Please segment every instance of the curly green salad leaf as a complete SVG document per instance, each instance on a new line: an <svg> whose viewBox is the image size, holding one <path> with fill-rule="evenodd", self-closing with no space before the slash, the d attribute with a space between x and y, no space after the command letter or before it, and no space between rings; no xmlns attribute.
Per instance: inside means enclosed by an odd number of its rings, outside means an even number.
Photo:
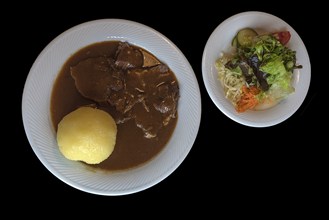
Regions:
<svg viewBox="0 0 329 220"><path fill-rule="evenodd" d="M270 96L277 100L280 99L284 98L295 91L292 85L291 86L292 76L292 72L286 69L281 57L277 55L277 57L273 56L272 60L270 60L266 63L260 66L260 70L266 73L268 73L268 75L266 79L268 83L270 86L268 93Z"/></svg>
<svg viewBox="0 0 329 220"><path fill-rule="evenodd" d="M292 85L293 73L294 69L303 67L296 65L296 52L283 45L276 37L282 34L271 34L259 35L253 30L248 27L248 31L254 31L255 36L251 37L250 33L248 33L248 43L239 41L234 45L236 48L234 55L225 54L216 61L216 65L219 79L223 85L226 96L233 104L238 112L242 112L250 109L254 109L257 105L270 101L276 103L295 91ZM291 34L288 31L289 39ZM239 37L239 32L235 38ZM240 32L245 30L243 28Z"/></svg>

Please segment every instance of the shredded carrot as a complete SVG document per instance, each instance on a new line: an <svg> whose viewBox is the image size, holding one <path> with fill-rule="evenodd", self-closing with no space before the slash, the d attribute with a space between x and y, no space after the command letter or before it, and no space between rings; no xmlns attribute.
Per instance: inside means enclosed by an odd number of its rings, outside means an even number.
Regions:
<svg viewBox="0 0 329 220"><path fill-rule="evenodd" d="M236 111L240 113L245 111L249 109L253 109L258 103L258 100L256 99L256 95L261 91L255 86L252 86L248 88L248 87L244 85L242 88L242 94L241 99L237 102Z"/></svg>

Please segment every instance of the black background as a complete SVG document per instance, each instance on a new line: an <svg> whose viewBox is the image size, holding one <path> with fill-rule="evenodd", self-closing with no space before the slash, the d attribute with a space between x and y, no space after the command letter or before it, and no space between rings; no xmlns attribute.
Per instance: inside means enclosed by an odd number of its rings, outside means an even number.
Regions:
<svg viewBox="0 0 329 220"><path fill-rule="evenodd" d="M315 149L319 146L319 126L326 121L320 103L321 78L318 76L325 73L320 71L319 34L311 24L322 19L319 14L310 14L310 8L306 5L281 6L283 4L267 4L227 2L188 4L180 3L183 7L167 2L140 3L136 4L124 3L108 3L90 2L81 9L66 6L56 7L52 4L39 6L35 10L12 14L12 18L18 20L8 27L12 34L4 36L15 40L14 56L18 54L21 59L11 64L12 68L8 75L15 80L14 104L16 111L14 128L10 130L10 135L14 134L13 143L15 158L8 166L8 189L18 198L17 202L23 204L32 200L36 205L53 200L69 204L91 204L94 208L102 206L112 208L127 206L132 207L139 203L161 209L159 201L169 201L165 209L171 209L175 206L186 204L211 204L210 201L223 202L229 207L238 203L247 205L251 199L257 199L255 204L265 206L271 201L279 200L282 208L296 202L305 203L310 201L306 198L313 197L315 189L309 185L319 181L316 171L323 161L317 159L318 155ZM178 169L160 183L146 190L126 196L100 196L83 192L69 186L52 175L41 163L32 150L26 137L22 123L21 108L22 93L25 81L33 62L48 43L67 29L84 22L104 18L120 18L135 21L154 28L170 39L184 54L193 68L199 84L202 98L202 116L198 135L190 152ZM222 21L233 15L245 11L262 11L278 16L292 26L301 37L308 51L312 70L311 83L307 97L297 112L287 120L275 126L266 128L253 128L241 125L229 119L218 110L208 95L203 82L201 68L201 60L204 47L211 33Z"/></svg>

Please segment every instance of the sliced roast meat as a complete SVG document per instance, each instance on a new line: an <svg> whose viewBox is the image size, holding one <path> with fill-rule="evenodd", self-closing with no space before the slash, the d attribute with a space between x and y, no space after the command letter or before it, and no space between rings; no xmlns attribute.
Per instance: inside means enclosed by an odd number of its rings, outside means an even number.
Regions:
<svg viewBox="0 0 329 220"><path fill-rule="evenodd" d="M71 67L71 75L75 81L76 87L80 94L89 99L93 100L97 102L101 102L106 101L110 93L111 79L112 78L109 73L109 69L108 60L102 56L97 58L90 58L80 62L75 66Z"/></svg>
<svg viewBox="0 0 329 220"><path fill-rule="evenodd" d="M156 110L164 114L169 112L173 113L176 111L176 107L179 96L178 93L178 85L176 81L172 81L174 82L163 84L157 88L157 92L156 96L158 97L153 104Z"/></svg>
<svg viewBox="0 0 329 220"><path fill-rule="evenodd" d="M143 65L143 56L142 52L138 49L136 49L131 46L126 42L121 42L116 53L117 54L115 64L118 68L123 69L133 68L142 67Z"/></svg>
<svg viewBox="0 0 329 220"><path fill-rule="evenodd" d="M158 64L160 65L155 66L150 69L151 71L157 73L155 74L159 74L159 76L164 75L170 74L169 73L169 67L167 65L163 64Z"/></svg>
<svg viewBox="0 0 329 220"><path fill-rule="evenodd" d="M75 66L71 67L71 74L75 82L76 87L80 93L85 97L97 102L106 102L112 91L119 91L123 89L125 85L124 78L124 72L118 69L114 68L110 60L104 57L100 57L96 58L90 58L80 62Z"/></svg>
<svg viewBox="0 0 329 220"><path fill-rule="evenodd" d="M144 59L143 62L143 67L150 67L155 66L161 64L161 63L155 56L144 50L142 50L143 58Z"/></svg>
<svg viewBox="0 0 329 220"><path fill-rule="evenodd" d="M177 81L173 79L168 66L163 64L147 68L133 69L128 71L126 80L127 88L139 88L134 90L127 89L127 91L143 98L136 103L136 107L133 109L136 125L143 130L146 138L151 138L156 137L157 132L164 126L165 126L169 123L170 119L175 117L177 112L177 107L179 95L179 90Z"/></svg>
<svg viewBox="0 0 329 220"><path fill-rule="evenodd" d="M145 138L154 138L162 127L168 125L171 119L176 117L179 94L179 90L177 80L167 65L154 60L149 62L149 66L143 66L143 55L140 50L133 47L126 43L120 42L114 59L104 57L90 58L80 62L75 66L71 68L71 74L75 81L76 86L79 92L85 97L93 100L103 106L108 105L117 110L113 116L117 124L124 123L129 120L134 119L136 126L142 130Z"/></svg>
<svg viewBox="0 0 329 220"><path fill-rule="evenodd" d="M163 115L158 112L152 107L147 107L147 111L144 106L142 101L141 103L136 104L133 110L134 118L137 127L141 129L144 133L144 137L150 139L150 138L154 138L156 137L158 132L163 126ZM150 105L149 104L147 99L146 102L146 106Z"/></svg>

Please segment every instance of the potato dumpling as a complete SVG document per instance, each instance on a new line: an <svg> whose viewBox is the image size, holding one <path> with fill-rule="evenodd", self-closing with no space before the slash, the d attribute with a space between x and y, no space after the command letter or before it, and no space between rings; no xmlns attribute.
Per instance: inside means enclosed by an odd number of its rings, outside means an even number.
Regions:
<svg viewBox="0 0 329 220"><path fill-rule="evenodd" d="M117 128L116 124L111 115L104 111L90 107L81 107L70 113L63 118L58 125L57 136L57 140L61 153L68 159L78 161L83 161L89 164L97 164L103 161L109 157L113 151L116 142Z"/></svg>

